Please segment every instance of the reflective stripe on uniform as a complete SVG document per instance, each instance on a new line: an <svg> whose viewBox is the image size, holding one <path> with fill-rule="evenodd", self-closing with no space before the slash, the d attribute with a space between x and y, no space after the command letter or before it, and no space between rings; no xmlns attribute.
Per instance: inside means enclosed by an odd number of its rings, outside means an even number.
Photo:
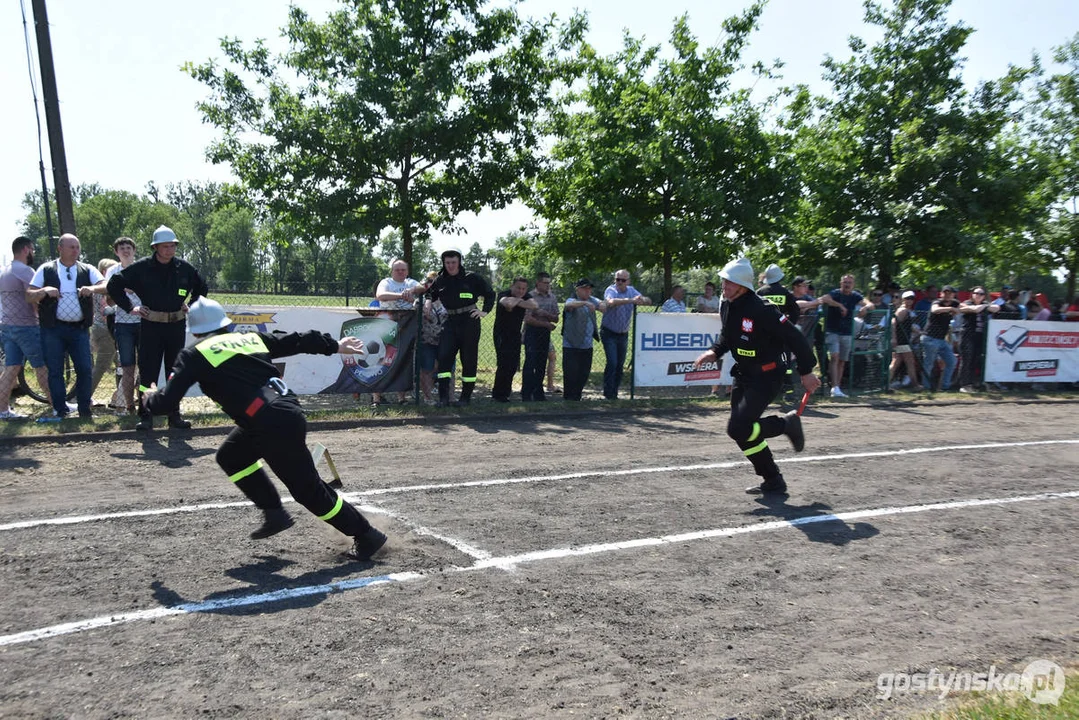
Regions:
<svg viewBox="0 0 1079 720"><path fill-rule="evenodd" d="M229 476L230 481L235 483L252 474L262 468L264 464L262 460L260 459L253 464L242 470Z"/></svg>
<svg viewBox="0 0 1079 720"><path fill-rule="evenodd" d="M337 501L333 509L324 515L318 516L320 520L328 521L338 514L343 506L343 499L338 495Z"/></svg>
<svg viewBox="0 0 1079 720"><path fill-rule="evenodd" d="M147 393L151 392L151 388L140 384L137 390L141 393Z"/></svg>
<svg viewBox="0 0 1079 720"><path fill-rule="evenodd" d="M465 292L461 292L458 296L462 299L473 299L474 297L473 293Z"/></svg>
<svg viewBox="0 0 1079 720"><path fill-rule="evenodd" d="M748 437L747 442L751 442L755 440L759 437L761 429L759 422L755 422L753 425L753 429L750 436Z"/></svg>
<svg viewBox="0 0 1079 720"><path fill-rule="evenodd" d="M739 348L737 350L737 354L741 356L752 357L756 357L756 351L751 349Z"/></svg>
<svg viewBox="0 0 1079 720"><path fill-rule="evenodd" d="M437 376L438 379L444 379L442 378L448 379L452 378L452 372L440 372Z"/></svg>
<svg viewBox="0 0 1079 720"><path fill-rule="evenodd" d="M462 382L470 382L475 383L477 380L477 378L473 376L474 377L466 377L462 376Z"/></svg>
<svg viewBox="0 0 1079 720"><path fill-rule="evenodd" d="M745 450L744 454L748 457L760 452L768 447L766 440L762 440L761 443L751 448Z"/></svg>
<svg viewBox="0 0 1079 720"><path fill-rule="evenodd" d="M786 301L786 296L782 295L767 295L762 298L781 308L785 305Z"/></svg>
<svg viewBox="0 0 1079 720"><path fill-rule="evenodd" d="M238 355L268 354L268 350L260 336L254 333L229 333L225 334L212 336L196 344L196 349L214 369L230 359Z"/></svg>

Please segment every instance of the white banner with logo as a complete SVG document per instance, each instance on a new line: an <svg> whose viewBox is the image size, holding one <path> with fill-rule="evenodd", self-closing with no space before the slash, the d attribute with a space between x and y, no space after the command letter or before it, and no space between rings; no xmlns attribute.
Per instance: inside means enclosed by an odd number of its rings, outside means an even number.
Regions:
<svg viewBox="0 0 1079 720"><path fill-rule="evenodd" d="M1079 382L1079 324L1065 322L1003 320L991 319L989 323L986 356L985 380L991 382Z"/></svg>
<svg viewBox="0 0 1079 720"><path fill-rule="evenodd" d="M702 353L709 350L718 337L722 326L719 313L645 313L638 312L636 316L634 352L634 384L640 387L684 386L695 385L732 385L730 371L733 361L728 354L718 363L710 363L697 370L693 369L693 362Z"/></svg>
<svg viewBox="0 0 1079 720"><path fill-rule="evenodd" d="M359 336L368 347L376 349L363 356L321 355L302 354L273 360L288 387L298 394L317 394L323 391L335 392L333 387L345 377L373 383L380 372L390 372L397 348L379 323L397 326L390 313L375 314L366 308L362 308L365 317L361 317L359 308L249 306L228 304L224 307L233 324L229 332L242 332L287 333L314 330L326 333L337 340L347 334ZM188 396L202 395L197 385L189 391ZM194 344L194 338L188 333L187 344ZM164 377L159 380L159 388L163 383Z"/></svg>

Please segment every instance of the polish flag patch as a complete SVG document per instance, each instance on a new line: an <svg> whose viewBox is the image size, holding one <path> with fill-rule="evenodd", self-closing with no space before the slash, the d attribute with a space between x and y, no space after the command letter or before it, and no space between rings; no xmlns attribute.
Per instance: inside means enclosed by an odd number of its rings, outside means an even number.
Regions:
<svg viewBox="0 0 1079 720"><path fill-rule="evenodd" d="M742 318L742 331L746 333L752 333L754 324L752 318Z"/></svg>

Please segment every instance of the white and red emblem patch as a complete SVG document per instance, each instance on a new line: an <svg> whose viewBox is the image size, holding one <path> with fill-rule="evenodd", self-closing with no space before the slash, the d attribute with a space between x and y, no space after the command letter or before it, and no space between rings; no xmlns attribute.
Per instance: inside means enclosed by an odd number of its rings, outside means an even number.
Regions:
<svg viewBox="0 0 1079 720"><path fill-rule="evenodd" d="M752 318L742 318L742 331L746 333L752 333L754 324Z"/></svg>

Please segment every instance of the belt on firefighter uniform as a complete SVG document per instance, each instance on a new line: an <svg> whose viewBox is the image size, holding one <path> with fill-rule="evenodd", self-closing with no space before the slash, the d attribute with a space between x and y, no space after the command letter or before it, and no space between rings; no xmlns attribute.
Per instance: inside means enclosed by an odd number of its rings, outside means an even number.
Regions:
<svg viewBox="0 0 1079 720"><path fill-rule="evenodd" d="M447 313L450 315L457 315L469 313L477 309L476 304L471 304L462 308L452 309L447 309Z"/></svg>
<svg viewBox="0 0 1079 720"><path fill-rule="evenodd" d="M163 311L156 311L147 309L144 318L152 322L163 323L172 323L181 321L186 319L186 314L182 310L169 312Z"/></svg>
<svg viewBox="0 0 1079 720"><path fill-rule="evenodd" d="M285 396L291 392L285 382L280 377L274 377L269 379L265 385L259 388L259 392L244 411L245 415L250 418L255 416L265 405L277 398Z"/></svg>
<svg viewBox="0 0 1079 720"><path fill-rule="evenodd" d="M762 375L774 371L780 367L777 361L773 361L762 365L752 365L739 362L734 365L731 372L733 377L750 376Z"/></svg>

